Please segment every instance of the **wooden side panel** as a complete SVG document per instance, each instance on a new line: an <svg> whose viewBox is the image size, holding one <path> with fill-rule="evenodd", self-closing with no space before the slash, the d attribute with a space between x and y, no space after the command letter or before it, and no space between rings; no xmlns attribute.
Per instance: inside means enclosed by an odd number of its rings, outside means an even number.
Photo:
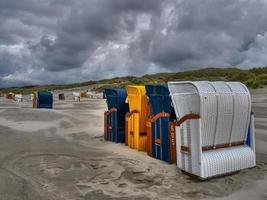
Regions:
<svg viewBox="0 0 267 200"><path fill-rule="evenodd" d="M128 127L128 145L129 147L134 149L135 147L135 132L134 127L135 129L134 124L134 114L133 114L129 116Z"/></svg>
<svg viewBox="0 0 267 200"><path fill-rule="evenodd" d="M145 133L140 133L139 138L139 146L138 150L141 151L147 152L147 134Z"/></svg>
<svg viewBox="0 0 267 200"><path fill-rule="evenodd" d="M108 123L108 118L107 120L108 116L108 111L105 111L104 114L104 139L107 140L107 138L108 130L107 130L109 126Z"/></svg>
<svg viewBox="0 0 267 200"><path fill-rule="evenodd" d="M151 124L150 119L148 119L147 122L146 126L147 124L147 154L152 157L152 122Z"/></svg>
<svg viewBox="0 0 267 200"><path fill-rule="evenodd" d="M132 118L133 124L133 137L134 149L140 150L139 149L139 137L140 139L139 135L140 129L139 130L140 121L140 117L139 113L135 113L137 114L133 114Z"/></svg>
<svg viewBox="0 0 267 200"><path fill-rule="evenodd" d="M175 125L177 125L173 122L170 122L169 125L169 130L170 146L170 162L171 164L175 164L177 163L176 148L176 140Z"/></svg>
<svg viewBox="0 0 267 200"><path fill-rule="evenodd" d="M37 108L37 94L35 93L33 93L33 97L32 101L33 105L33 108Z"/></svg>
<svg viewBox="0 0 267 200"><path fill-rule="evenodd" d="M125 122L125 145L128 145L128 136L129 132L128 134L129 130L129 113L126 113Z"/></svg>

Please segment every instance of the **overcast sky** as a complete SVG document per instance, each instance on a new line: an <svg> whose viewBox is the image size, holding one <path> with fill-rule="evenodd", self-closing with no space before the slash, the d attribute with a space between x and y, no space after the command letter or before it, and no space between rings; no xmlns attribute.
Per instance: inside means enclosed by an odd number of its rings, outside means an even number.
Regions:
<svg viewBox="0 0 267 200"><path fill-rule="evenodd" d="M267 0L138 0L0 0L0 87L34 84L63 83L69 83L128 75L139 75L150 73L187 70L212 66L224 67L235 66L246 68L267 65Z"/></svg>

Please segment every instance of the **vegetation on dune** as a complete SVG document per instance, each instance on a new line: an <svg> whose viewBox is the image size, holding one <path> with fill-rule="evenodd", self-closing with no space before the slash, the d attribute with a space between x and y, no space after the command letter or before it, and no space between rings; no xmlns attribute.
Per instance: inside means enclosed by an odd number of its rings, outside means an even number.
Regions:
<svg viewBox="0 0 267 200"><path fill-rule="evenodd" d="M96 83L95 81L89 81L82 83L78 83L62 85L53 85L55 84L47 85L34 85L19 87L3 88L1 89L0 87L0 96L6 93L12 92L16 94L20 93L21 94L29 94L37 91L50 90L48 91L58 90L69 89L74 88L87 86L92 85Z"/></svg>
<svg viewBox="0 0 267 200"><path fill-rule="evenodd" d="M209 68L197 70L188 71L173 73L161 73L149 75L145 75L140 77L129 76L125 77L117 77L110 79L106 79L98 81L90 81L82 83L69 84L65 85L55 85L33 86L17 87L0 89L0 95L9 92L28 94L38 90L57 90L68 89L87 86L92 89L97 91L101 91L105 88L112 87L124 87L127 85L136 85L156 83L166 83L169 81L207 80L216 81L239 81L245 84L250 88L258 88L267 85L267 67L262 68L255 68L247 70L244 70L236 68Z"/></svg>
<svg viewBox="0 0 267 200"><path fill-rule="evenodd" d="M243 70L236 68L208 68L197 70L188 71L173 73L161 73L150 75L146 75L139 77L127 77L117 78L101 82L106 85L96 87L95 89L100 90L106 87L123 87L130 84L136 84L138 85L152 83L166 83L169 81L187 81L191 80L195 81L199 80L222 81L239 81L245 84L250 88L258 88L267 85L267 67L262 68L255 68L247 70Z"/></svg>

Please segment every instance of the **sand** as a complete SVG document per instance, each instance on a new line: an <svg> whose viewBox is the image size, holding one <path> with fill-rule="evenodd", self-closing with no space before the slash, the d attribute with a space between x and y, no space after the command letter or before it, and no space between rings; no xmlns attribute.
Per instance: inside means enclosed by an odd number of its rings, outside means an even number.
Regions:
<svg viewBox="0 0 267 200"><path fill-rule="evenodd" d="M255 116L255 126L256 142L256 146L257 158L259 161L263 161L267 164L267 87L251 91L252 95L252 111L254 112Z"/></svg>
<svg viewBox="0 0 267 200"><path fill-rule="evenodd" d="M32 109L29 97L21 104L0 98L0 200L39 200L49 199L54 200L125 199L241 199L267 199L267 145L267 129L266 125L267 107L267 89L252 91L253 108L256 123L257 167L239 172L232 175L213 179L206 181L199 181L189 177L181 172L177 167L149 157L144 153L130 149L124 145L103 141L103 113L106 108L105 100L99 99L84 99L80 102L74 102L71 98L72 91L67 91L67 101L59 101L55 97L55 105L53 110Z"/></svg>

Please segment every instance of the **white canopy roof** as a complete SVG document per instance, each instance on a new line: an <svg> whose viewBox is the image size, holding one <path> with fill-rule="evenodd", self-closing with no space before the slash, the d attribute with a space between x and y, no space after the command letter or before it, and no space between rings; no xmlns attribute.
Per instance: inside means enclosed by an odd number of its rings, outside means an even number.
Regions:
<svg viewBox="0 0 267 200"><path fill-rule="evenodd" d="M172 99L177 119L179 119L188 114L196 114L200 115L201 123L201 132L202 146L214 145L217 144L245 141L249 124L251 108L251 97L248 89L244 84L237 82L221 82L197 81L195 82L169 82L168 85Z"/></svg>

